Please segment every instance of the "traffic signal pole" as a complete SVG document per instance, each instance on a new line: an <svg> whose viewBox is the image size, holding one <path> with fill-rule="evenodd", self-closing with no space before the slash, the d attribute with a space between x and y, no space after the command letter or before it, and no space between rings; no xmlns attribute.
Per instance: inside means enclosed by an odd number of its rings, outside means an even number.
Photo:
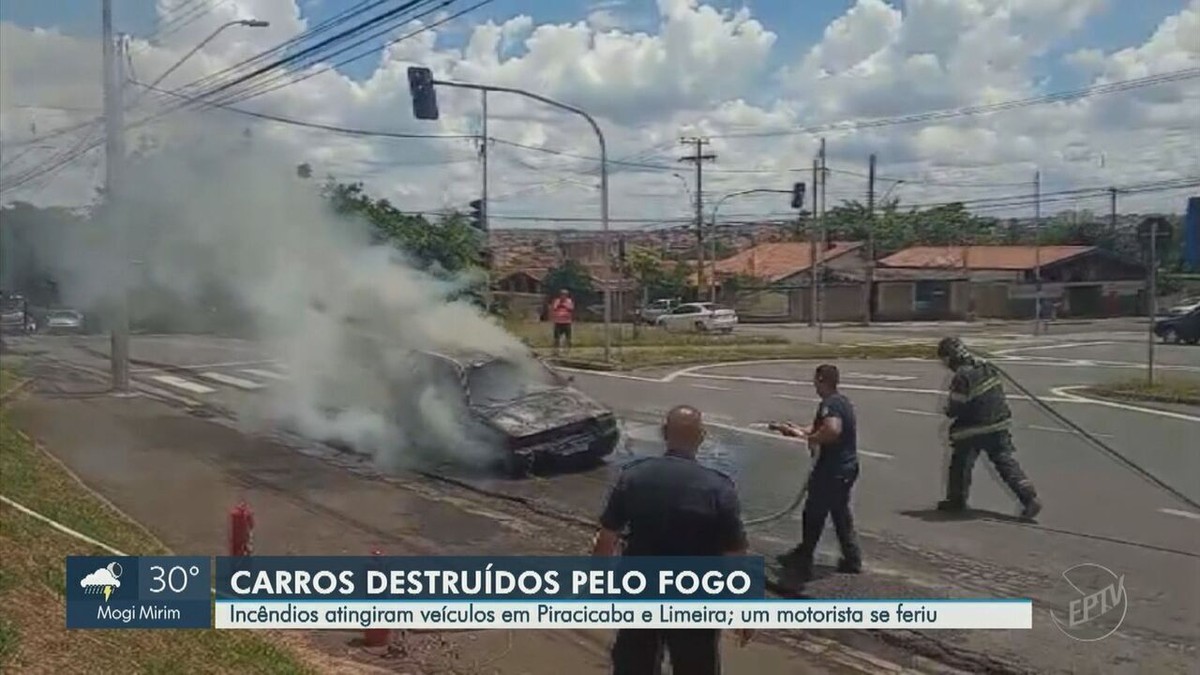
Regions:
<svg viewBox="0 0 1200 675"><path fill-rule="evenodd" d="M600 211L606 257L610 273L613 269L612 258L613 254L609 221L609 200L606 141L602 131L593 117L582 109L527 91L515 88L440 80L434 79L428 68L410 67L408 71L410 90L413 94L414 116L418 119L437 119L438 112L433 92L434 85L489 92L498 92L514 94L535 100L550 106L574 113L584 118L597 136L600 154L600 186L601 196ZM606 280L603 290L604 302L604 358L606 362L611 361L612 278Z"/></svg>

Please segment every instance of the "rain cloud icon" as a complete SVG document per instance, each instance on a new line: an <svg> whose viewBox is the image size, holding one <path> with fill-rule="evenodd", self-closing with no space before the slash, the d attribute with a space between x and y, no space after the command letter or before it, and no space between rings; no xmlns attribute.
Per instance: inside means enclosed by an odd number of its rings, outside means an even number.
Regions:
<svg viewBox="0 0 1200 675"><path fill-rule="evenodd" d="M121 565L116 562L112 562L107 567L101 568L85 576L80 583L85 593L97 594L103 593L105 601L107 602L114 588L118 588L120 584L119 578L123 571Z"/></svg>

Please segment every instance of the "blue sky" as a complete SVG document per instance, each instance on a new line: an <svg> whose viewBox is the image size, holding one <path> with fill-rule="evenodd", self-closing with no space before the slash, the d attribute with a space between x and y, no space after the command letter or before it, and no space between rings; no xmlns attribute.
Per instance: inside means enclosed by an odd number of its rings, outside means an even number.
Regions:
<svg viewBox="0 0 1200 675"><path fill-rule="evenodd" d="M1061 56L1087 46L1107 52L1144 42L1163 18L1184 8L1186 0L1110 0L1107 10L1092 15L1082 31L1060 40L1038 65L1046 86L1057 90L1081 85L1076 73L1062 64ZM755 17L779 37L771 56L776 66L793 61L819 39L826 26L854 4L853 0L715 0L707 3L727 10L748 6ZM502 21L519 14L530 14L536 23L565 23L583 20L593 8L607 8L623 20L629 30L654 32L657 10L655 0L498 0L470 15L473 22ZM95 35L99 30L101 0L5 0L0 5L0 20L28 27L55 28L66 34ZM157 24L153 0L113 0L116 30L143 37L153 35ZM357 0L301 0L301 13L312 25L356 4ZM356 78L367 75L375 62L370 58L349 66L348 74ZM188 13L203 5L213 6L228 0L176 0ZM446 46L463 39L463 32L443 36Z"/></svg>

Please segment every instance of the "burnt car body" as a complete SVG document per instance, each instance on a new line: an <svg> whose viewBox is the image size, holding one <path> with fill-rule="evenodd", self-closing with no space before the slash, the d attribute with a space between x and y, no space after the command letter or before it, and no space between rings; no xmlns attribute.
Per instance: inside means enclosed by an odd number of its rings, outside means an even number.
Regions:
<svg viewBox="0 0 1200 675"><path fill-rule="evenodd" d="M620 430L613 412L572 386L569 381L535 358L510 358L479 354L449 354L428 352L424 354L433 361L433 366L456 378L461 387L462 403L472 421L488 430L505 450L502 460L510 474L517 477L526 475L539 460L582 462L597 462L614 451L620 440Z"/></svg>

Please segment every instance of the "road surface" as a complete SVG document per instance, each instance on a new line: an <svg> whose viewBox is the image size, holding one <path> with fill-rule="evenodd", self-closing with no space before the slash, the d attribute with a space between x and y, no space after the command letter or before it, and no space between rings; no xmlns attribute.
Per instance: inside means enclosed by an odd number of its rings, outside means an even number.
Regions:
<svg viewBox="0 0 1200 675"><path fill-rule="evenodd" d="M864 539L868 572L859 578L827 574L808 586L813 597L1027 597L1035 599L1035 629L1029 633L951 632L931 636L887 635L888 640L922 650L943 651L979 670L1000 664L1036 672L1182 672L1195 662L1200 623L1200 509L1168 493L1100 451L1026 400L1013 399L1018 458L1038 487L1046 507L1036 526L1013 521L1017 505L986 468L976 467L971 517L948 519L931 509L942 494L947 457L939 408L947 374L930 361L843 361L843 390L858 406L863 473L855 495L856 516ZM664 410L683 402L703 409L711 428L702 459L730 473L737 482L748 519L769 514L787 505L803 482L809 464L802 446L765 432L765 421L781 419L808 421L816 402L810 383L813 363L772 363L702 366L629 375L573 372L577 386L620 411L630 441L603 466L585 472L550 474L523 481L459 473L456 477L486 491L539 502L565 514L593 519L619 466L632 457L661 452L656 429ZM1193 439L1200 430L1200 410L1090 401L1078 398L1070 387L1138 375L1144 347L1137 332L1063 333L1047 336L992 333L971 338L997 353L1001 365L1038 396L1128 459L1193 502L1200 502L1200 457ZM231 411L249 431L269 423L271 391L287 385L288 371L248 342L195 336L134 338L133 357L166 366L134 365L134 378L164 391ZM1116 635L1098 642L1079 642L1060 632L1049 616L1077 595L1061 575L1080 563L1099 564L1124 577L1129 609ZM58 358L102 368L103 339L37 339L37 347ZM776 553L794 544L800 532L797 513L754 530L753 543L759 552ZM1158 345L1157 356L1167 372L1200 375L1200 347ZM827 566L836 559L835 541L829 531L818 554Z"/></svg>

